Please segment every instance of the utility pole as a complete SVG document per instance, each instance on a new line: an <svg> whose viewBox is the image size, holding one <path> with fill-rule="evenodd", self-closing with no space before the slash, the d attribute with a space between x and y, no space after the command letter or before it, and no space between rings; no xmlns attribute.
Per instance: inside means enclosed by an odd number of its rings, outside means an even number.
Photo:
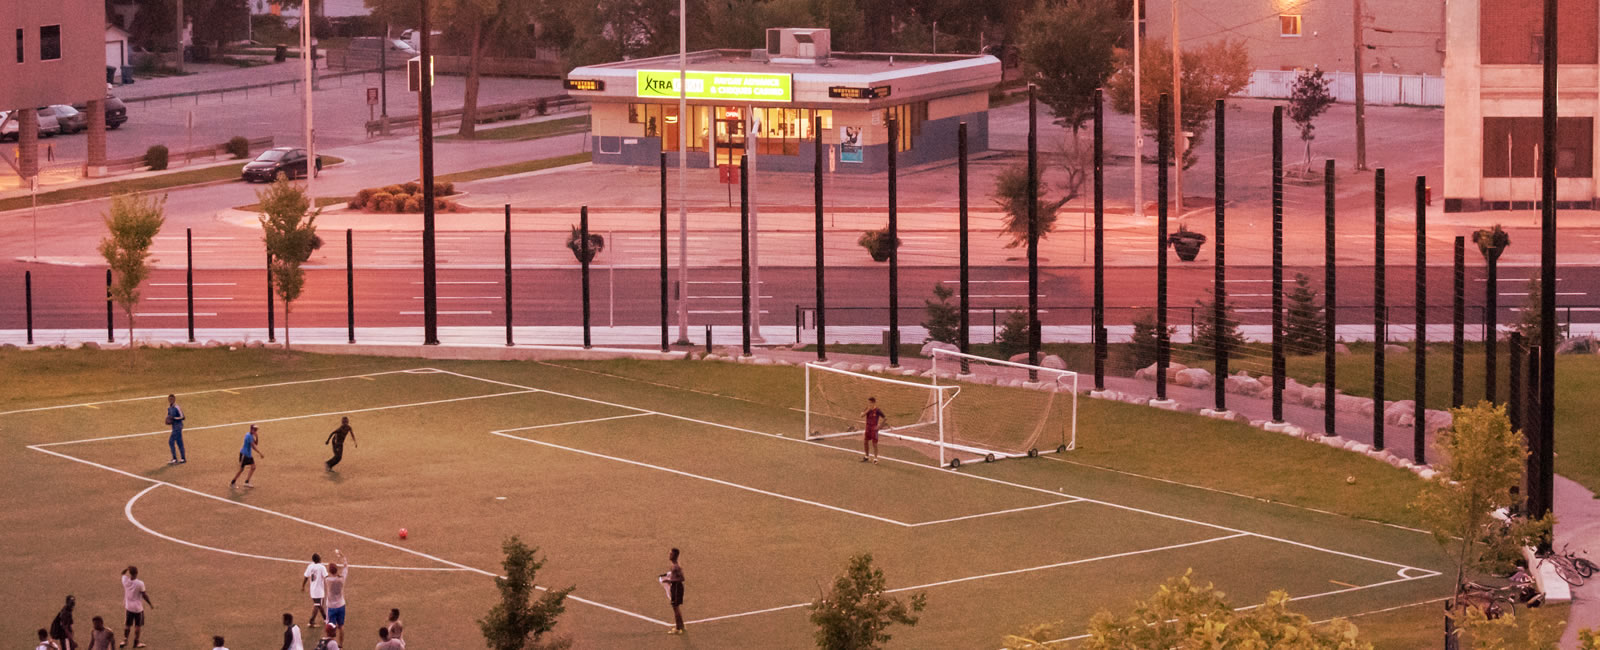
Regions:
<svg viewBox="0 0 1600 650"><path fill-rule="evenodd" d="M1355 168L1358 172L1367 170L1365 141L1364 88L1364 67L1363 60L1365 47L1364 40L1365 23L1362 0L1353 0L1353 28L1354 50L1353 61L1354 71L1355 115L1356 159Z"/></svg>
<svg viewBox="0 0 1600 650"><path fill-rule="evenodd" d="M1141 0L1132 0L1133 34L1133 59L1134 131L1135 135L1134 148L1133 200L1134 204L1134 217L1144 217L1142 193L1142 160L1144 141L1142 119L1142 101L1141 80L1142 76L1141 57Z"/></svg>
<svg viewBox="0 0 1600 650"><path fill-rule="evenodd" d="M181 73L185 68L185 22L183 0L175 0L175 12L176 28L175 39L177 43L177 50L176 67Z"/></svg>
<svg viewBox="0 0 1600 650"><path fill-rule="evenodd" d="M383 41L380 48L380 60L379 65L381 106L380 111L380 132L383 136L388 134L387 93L387 51L391 42L391 26L386 21Z"/></svg>
<svg viewBox="0 0 1600 650"><path fill-rule="evenodd" d="M433 109L432 96L433 70L428 0L419 0L421 40L419 74L419 138L423 208L422 250L423 254L424 345L439 345L438 328L435 211L433 149ZM587 246L587 233L582 241Z"/></svg>
<svg viewBox="0 0 1600 650"><path fill-rule="evenodd" d="M314 124L312 78L314 64L310 55L310 40L312 31L310 17L311 0L302 0L301 24L302 52L303 69L306 79L304 95L304 133L307 156L305 180L306 182L305 193L310 207L315 209L314 180L317 174L317 160L314 137Z"/></svg>
<svg viewBox="0 0 1600 650"><path fill-rule="evenodd" d="M687 109L686 92L686 0L679 0L679 58L680 76L678 81L679 103L679 124L678 215L679 219L678 230L679 267L678 272L677 312L678 322L678 345L688 345L688 279L686 183L687 165L687 135L690 123ZM715 165L715 154L711 162Z"/></svg>
<svg viewBox="0 0 1600 650"><path fill-rule="evenodd" d="M1186 132L1183 127L1183 109L1181 89L1182 76L1181 53L1179 33L1179 3L1175 0L1171 1L1171 42L1173 75L1172 86L1173 117L1174 189L1174 208L1181 214L1184 199L1183 184L1183 165L1187 144Z"/></svg>

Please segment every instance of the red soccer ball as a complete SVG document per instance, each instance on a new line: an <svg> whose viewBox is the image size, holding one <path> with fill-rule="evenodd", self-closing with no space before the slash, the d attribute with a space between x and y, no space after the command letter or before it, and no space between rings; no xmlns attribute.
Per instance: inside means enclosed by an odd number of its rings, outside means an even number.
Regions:
<svg viewBox="0 0 1600 650"><path fill-rule="evenodd" d="M401 528L398 533L399 538L403 540L408 538L408 533L407 529Z"/></svg>

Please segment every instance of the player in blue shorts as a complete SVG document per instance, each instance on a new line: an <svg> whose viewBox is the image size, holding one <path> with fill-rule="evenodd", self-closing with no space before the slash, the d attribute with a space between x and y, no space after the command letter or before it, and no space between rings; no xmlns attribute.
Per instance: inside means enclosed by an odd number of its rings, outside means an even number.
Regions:
<svg viewBox="0 0 1600 650"><path fill-rule="evenodd" d="M172 459L168 465L186 463L186 454L182 434L183 425L185 417L182 410L176 403L175 394L169 394L167 411L165 419L165 423L171 427L168 443Z"/></svg>

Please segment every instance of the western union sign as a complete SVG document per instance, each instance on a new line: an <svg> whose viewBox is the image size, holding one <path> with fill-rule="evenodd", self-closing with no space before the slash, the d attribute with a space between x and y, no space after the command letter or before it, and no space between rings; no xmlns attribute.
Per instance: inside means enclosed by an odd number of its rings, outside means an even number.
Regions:
<svg viewBox="0 0 1600 650"><path fill-rule="evenodd" d="M770 73L736 73L691 71L686 76L688 99L745 101L750 102L788 102L792 100L791 75ZM639 70L637 74L637 96L643 98L678 98L679 71Z"/></svg>

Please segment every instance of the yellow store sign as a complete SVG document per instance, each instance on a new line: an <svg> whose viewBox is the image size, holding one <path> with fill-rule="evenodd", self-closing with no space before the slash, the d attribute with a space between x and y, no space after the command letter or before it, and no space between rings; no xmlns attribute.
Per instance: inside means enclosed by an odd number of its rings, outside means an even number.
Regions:
<svg viewBox="0 0 1600 650"><path fill-rule="evenodd" d="M686 78L687 98L692 99L758 102L788 102L792 100L791 75L768 73L736 73L689 71ZM637 96L643 98L679 98L679 71L639 70L637 74Z"/></svg>

